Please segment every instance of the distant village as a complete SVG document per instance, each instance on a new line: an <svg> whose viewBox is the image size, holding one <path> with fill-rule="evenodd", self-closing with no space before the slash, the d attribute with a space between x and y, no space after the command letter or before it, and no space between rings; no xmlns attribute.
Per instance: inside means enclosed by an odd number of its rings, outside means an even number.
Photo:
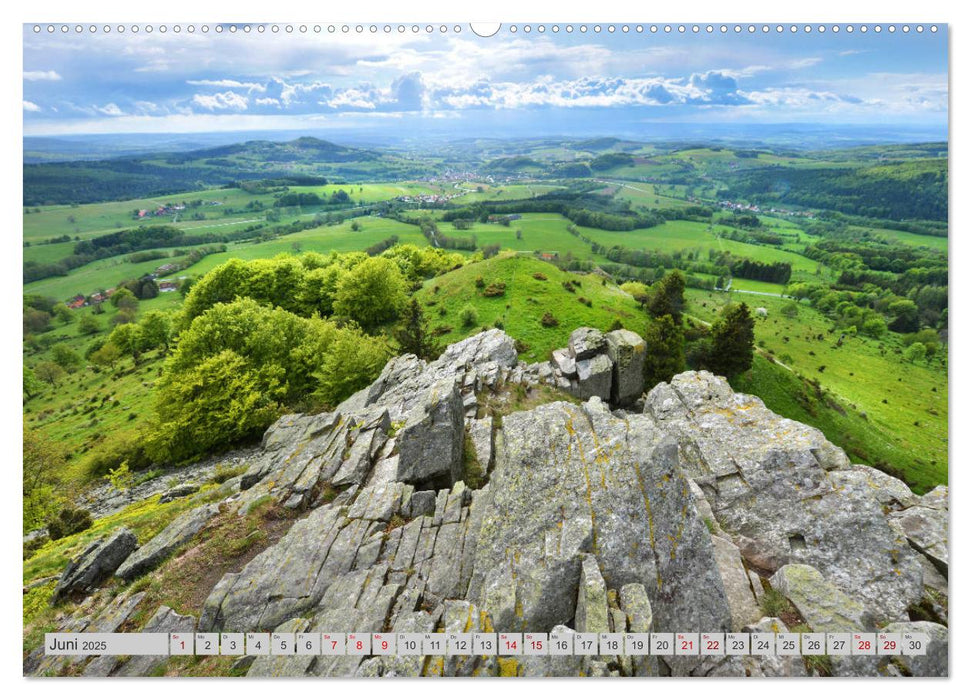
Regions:
<svg viewBox="0 0 971 700"><path fill-rule="evenodd" d="M762 208L757 205L725 200L718 203L721 208L733 211L757 214L770 214L784 216L791 216L811 219L815 218L814 212L806 210L804 211L791 210L773 207L766 208Z"/></svg>

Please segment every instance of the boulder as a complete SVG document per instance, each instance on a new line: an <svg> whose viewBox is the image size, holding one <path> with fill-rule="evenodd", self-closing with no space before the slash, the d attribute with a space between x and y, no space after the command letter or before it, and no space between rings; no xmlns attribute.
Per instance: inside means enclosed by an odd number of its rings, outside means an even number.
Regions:
<svg viewBox="0 0 971 700"><path fill-rule="evenodd" d="M585 400L595 396L605 400L609 400L612 386L612 370L613 366L608 356L604 354L599 354L587 359L578 360L576 364L577 372L577 379L571 383L570 392L578 398Z"/></svg>
<svg viewBox="0 0 971 700"><path fill-rule="evenodd" d="M211 504L198 507L179 516L157 535L131 554L116 571L116 575L127 580L132 580L153 569L190 540L219 512L218 505Z"/></svg>
<svg viewBox="0 0 971 700"><path fill-rule="evenodd" d="M462 455L464 440L464 409L458 383L454 377L441 380L430 387L423 404L414 408L396 437L399 453L396 480L416 485L449 486L464 477Z"/></svg>
<svg viewBox="0 0 971 700"><path fill-rule="evenodd" d="M912 547L927 557L939 570L943 575L947 576L949 563L948 540L948 511L920 505L901 511L890 513L890 520L905 536Z"/></svg>
<svg viewBox="0 0 971 700"><path fill-rule="evenodd" d="M890 631L921 631L932 638L926 658L833 657L835 675L941 675L947 673L947 628L908 620L908 607L947 620L947 487L917 497L900 481L867 467L853 464L817 430L776 416L754 397L736 394L725 381L705 372L685 372L633 402L638 408L612 412L605 400L623 395L623 347L634 343L630 336L581 329L562 356L575 363L574 389L607 371L607 385L581 405L564 402L478 419L476 396L511 384L572 386L559 369L517 363L513 341L499 330L476 335L451 347L434 363L406 355L389 361L380 378L328 414L284 416L266 432L262 446L246 454L247 473L220 503L221 518L243 517L267 497L305 514L276 524L290 528L237 570L223 573L202 606L199 631L300 630L413 632L536 631L748 631L787 631L782 619L758 617L766 576L816 631L874 629L877 621ZM348 656L244 658L235 671L277 676L657 676L798 676L807 673L802 658L725 656L362 657ZM61 577L83 588L116 570L127 577L162 560L192 537L215 506L204 506L181 516L138 551L134 542L114 564L106 539L93 543ZM115 597L104 587L65 610L55 624L61 632L127 628L144 593ZM165 659L44 657L42 647L24 656L25 674L146 675L162 671ZM193 631L195 620L161 607L143 631ZM489 479L476 491L467 487L461 469L464 448L472 449ZM181 480L202 483L203 467L189 467Z"/></svg>
<svg viewBox="0 0 971 700"><path fill-rule="evenodd" d="M716 564L723 584L731 615L732 631L740 631L745 625L754 624L761 618L762 614L747 572L744 567L738 547L728 540L713 534L712 541Z"/></svg>
<svg viewBox="0 0 971 700"><path fill-rule="evenodd" d="M584 556L582 560L575 616L576 624L576 631L601 633L610 631L608 623L608 611L607 590L595 556L589 554Z"/></svg>
<svg viewBox="0 0 971 700"><path fill-rule="evenodd" d="M613 364L610 400L614 406L629 405L639 398L644 390L644 365L646 353L646 342L637 334L628 330L620 329L606 333L607 355Z"/></svg>
<svg viewBox="0 0 971 700"><path fill-rule="evenodd" d="M198 492L200 488L199 484L191 483L185 483L169 489L162 494L159 499L160 504L169 502L176 499Z"/></svg>
<svg viewBox="0 0 971 700"><path fill-rule="evenodd" d="M52 601L55 602L73 593L89 593L99 584L113 574L117 569L137 547L137 537L128 529L123 526L107 537L94 542L77 558L68 564L62 574L54 591Z"/></svg>
<svg viewBox="0 0 971 700"><path fill-rule="evenodd" d="M566 377L575 377L577 370L577 362L575 357L571 355L568 349L563 348L552 351L552 366L562 375Z"/></svg>
<svg viewBox="0 0 971 700"><path fill-rule="evenodd" d="M468 433L475 459L484 474L488 473L492 466L493 444L493 418L491 415L480 419L475 419L470 422Z"/></svg>
<svg viewBox="0 0 971 700"><path fill-rule="evenodd" d="M576 360L587 359L607 351L607 341L605 335L600 331L596 329L587 327L576 328L571 334L568 344L569 354Z"/></svg>
<svg viewBox="0 0 971 700"><path fill-rule="evenodd" d="M892 623L883 630L889 633L904 633L909 632L929 635L930 641L925 655L919 656L900 656L895 658L912 677L949 677L949 671L948 659L949 653L949 635L948 628L936 623L925 621Z"/></svg>
<svg viewBox="0 0 971 700"><path fill-rule="evenodd" d="M417 491L413 493L409 501L407 515L408 518L419 518L424 515L433 515L435 508L436 496L436 492L431 490L425 491Z"/></svg>
<svg viewBox="0 0 971 700"><path fill-rule="evenodd" d="M863 606L825 579L819 571L807 565L791 564L781 568L770 580L772 587L789 599L800 615L815 632L841 632L871 630L874 622L869 619Z"/></svg>

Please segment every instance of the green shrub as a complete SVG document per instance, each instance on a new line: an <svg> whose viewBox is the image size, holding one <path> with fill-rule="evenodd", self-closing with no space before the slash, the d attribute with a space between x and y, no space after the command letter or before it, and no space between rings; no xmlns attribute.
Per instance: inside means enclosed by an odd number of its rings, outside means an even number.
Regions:
<svg viewBox="0 0 971 700"><path fill-rule="evenodd" d="M459 317L464 327L472 327L476 325L478 321L478 313L475 307L471 305L467 305L459 312Z"/></svg>
<svg viewBox="0 0 971 700"><path fill-rule="evenodd" d="M88 529L93 526L93 520L89 511L83 509L67 506L59 512L57 516L46 523L49 536L52 541L61 539L70 535L78 533Z"/></svg>
<svg viewBox="0 0 971 700"><path fill-rule="evenodd" d="M369 336L355 329L342 329L337 338L325 356L320 370L314 375L319 384L315 396L332 406L338 404L355 392L366 387L377 378L387 361L390 354L387 344L382 338Z"/></svg>
<svg viewBox="0 0 971 700"><path fill-rule="evenodd" d="M112 470L119 468L126 461L130 469L137 470L147 469L151 465L152 460L147 451L147 440L144 434L137 431L131 432L116 432L94 449L84 464L83 470L86 476L91 479L96 479L104 477Z"/></svg>

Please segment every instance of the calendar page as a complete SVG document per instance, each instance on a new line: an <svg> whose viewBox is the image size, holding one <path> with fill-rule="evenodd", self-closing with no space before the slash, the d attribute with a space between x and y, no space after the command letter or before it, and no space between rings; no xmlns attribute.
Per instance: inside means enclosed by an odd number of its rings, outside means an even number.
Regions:
<svg viewBox="0 0 971 700"><path fill-rule="evenodd" d="M948 26L934 23L531 23L123 22L24 23L22 211L23 337L23 675L33 677L634 677L933 677L949 675Z"/></svg>

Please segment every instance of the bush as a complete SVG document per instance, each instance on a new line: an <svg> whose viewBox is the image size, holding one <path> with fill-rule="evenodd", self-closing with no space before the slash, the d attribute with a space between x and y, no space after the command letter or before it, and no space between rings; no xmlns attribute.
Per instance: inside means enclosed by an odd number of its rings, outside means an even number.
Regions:
<svg viewBox="0 0 971 700"><path fill-rule="evenodd" d="M504 282L496 282L490 284L482 291L482 295L486 297L496 297L503 296L505 293L506 286Z"/></svg>
<svg viewBox="0 0 971 700"><path fill-rule="evenodd" d="M879 314L874 314L862 323L862 332L873 338L880 338L887 330L887 325L884 319Z"/></svg>
<svg viewBox="0 0 971 700"><path fill-rule="evenodd" d="M209 481L215 484L222 484L229 480L246 472L248 468L245 464L234 468L222 464L218 464L214 473L210 478Z"/></svg>
<svg viewBox="0 0 971 700"><path fill-rule="evenodd" d="M139 433L121 433L115 432L110 439L105 441L91 453L84 465L84 471L87 477L92 479L105 477L113 470L118 469L123 463L127 463L130 469L137 470L148 468L153 460L147 454L145 437Z"/></svg>
<svg viewBox="0 0 971 700"><path fill-rule="evenodd" d="M355 392L366 387L380 374L386 363L390 353L386 343L380 338L371 337L356 329L343 329L329 349L324 359L321 369L314 375L320 384L314 395L333 407Z"/></svg>
<svg viewBox="0 0 971 700"><path fill-rule="evenodd" d="M559 325L559 321L548 311L544 313L540 323L545 327L555 327Z"/></svg>
<svg viewBox="0 0 971 700"><path fill-rule="evenodd" d="M167 373L158 386L156 402L158 426L150 443L150 453L159 461L183 462L199 456L212 449L225 447L260 435L276 418L282 409L279 400L284 397L277 372L267 377L264 370L255 369L245 358L230 350L223 350L178 373Z"/></svg>
<svg viewBox="0 0 971 700"><path fill-rule="evenodd" d="M78 533L88 529L93 526L93 520L89 511L83 509L67 506L60 511L56 517L47 523L48 534L52 541L61 539L70 535Z"/></svg>
<svg viewBox="0 0 971 700"><path fill-rule="evenodd" d="M544 274L540 272L536 272L534 273L533 274L533 278L540 281L544 281L548 280L548 277Z"/></svg>
<svg viewBox="0 0 971 700"><path fill-rule="evenodd" d="M354 267L339 280L333 306L335 314L353 319L363 327L371 328L381 323L397 318L407 301L406 290L406 281L398 266L387 258L380 257L367 259Z"/></svg>
<svg viewBox="0 0 971 700"><path fill-rule="evenodd" d="M472 327L476 325L478 321L478 313L475 307L471 305L465 305L460 312L459 317L464 327Z"/></svg>

